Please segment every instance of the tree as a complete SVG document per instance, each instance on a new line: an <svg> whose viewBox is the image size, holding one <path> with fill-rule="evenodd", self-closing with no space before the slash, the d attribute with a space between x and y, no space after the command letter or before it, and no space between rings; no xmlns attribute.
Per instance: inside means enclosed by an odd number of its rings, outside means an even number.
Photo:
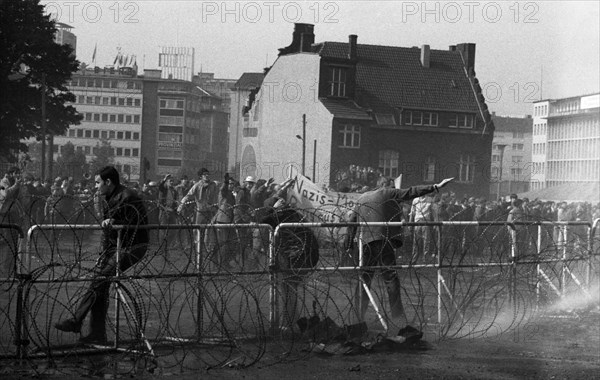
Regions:
<svg viewBox="0 0 600 380"><path fill-rule="evenodd" d="M94 149L95 153L94 152L95 156L90 163L90 173L96 173L100 169L106 166L114 164L114 150L110 144L111 143L104 139L99 142Z"/></svg>
<svg viewBox="0 0 600 380"><path fill-rule="evenodd" d="M43 14L45 8L36 0L4 1L0 3L0 68L0 135L0 158L14 160L19 151L26 151L26 145L20 141L33 137L40 138L42 93L45 87L47 132L56 135L63 135L70 125L79 124L81 117L74 107L64 103L75 101L75 97L65 86L66 82L77 69L79 62L75 59L72 48L68 45L60 45L53 40L56 30L55 22Z"/></svg>
<svg viewBox="0 0 600 380"><path fill-rule="evenodd" d="M76 150L73 144L69 141L63 146L61 154L56 159L57 174L62 177L72 177L75 179L81 179L88 169L88 165L86 161L86 157L82 150Z"/></svg>

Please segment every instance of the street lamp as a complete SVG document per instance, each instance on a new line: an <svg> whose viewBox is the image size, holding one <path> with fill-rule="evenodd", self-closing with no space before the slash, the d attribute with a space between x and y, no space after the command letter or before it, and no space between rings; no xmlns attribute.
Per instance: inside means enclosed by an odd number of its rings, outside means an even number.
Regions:
<svg viewBox="0 0 600 380"><path fill-rule="evenodd" d="M300 139L302 142L302 175L305 176L305 169L306 161L305 157L306 151L306 116L304 113L302 117L303 121L302 124L303 128L302 132L302 136L296 134L296 138Z"/></svg>
<svg viewBox="0 0 600 380"><path fill-rule="evenodd" d="M499 171L498 176L497 195L498 200L500 197L500 191L502 178L503 164L504 149L507 147L507 144L497 144L497 147L500 151L500 156Z"/></svg>

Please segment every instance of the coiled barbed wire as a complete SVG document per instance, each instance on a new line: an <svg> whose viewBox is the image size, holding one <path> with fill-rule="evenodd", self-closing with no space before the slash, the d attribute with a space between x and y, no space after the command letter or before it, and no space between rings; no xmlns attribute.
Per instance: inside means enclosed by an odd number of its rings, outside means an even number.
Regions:
<svg viewBox="0 0 600 380"><path fill-rule="evenodd" d="M360 272L347 268L356 264L343 247L345 228L333 225L311 228L319 242L319 262L315 268L285 270L269 262L269 233L255 226L246 231L240 227L220 236L217 225L204 230L205 243L198 253L198 233L190 219L179 215L176 224L184 228L152 230L150 247L143 260L117 278L106 279L114 284L107 323L109 346L79 346L76 334L63 333L53 328L53 323L71 315L90 280L101 243L101 230L78 230L79 225L101 223L90 203L80 202L70 211L62 209L50 213L52 220L27 220L26 226L39 223L45 226L32 235L28 257L31 267L9 270L1 281L0 352L4 360L15 360L18 343L26 361L45 361L66 372L114 371L123 374L139 371L194 371L209 368L250 366L259 362L265 365L304 358L314 343L328 344L348 338L348 332L359 322L355 296ZM429 340L473 338L505 333L525 323L541 305L554 303L564 293L581 291L578 282L585 285L590 269L597 282L599 235L593 235L595 251L590 251L585 226L517 225L470 225L432 226L425 229L426 236L416 234L412 225L403 229L404 244L396 253L404 306L412 325L424 331ZM283 312L282 280L303 273L300 287L294 290L299 303L291 313L297 323L289 328L273 324ZM391 336L402 327L391 317L384 282L377 276L371 287L374 300ZM17 258L19 251L10 234L2 229L2 254ZM379 316L371 306L364 320L369 330L381 332L383 327ZM88 354L102 351L104 361L85 360ZM316 221L324 215L318 210L302 210ZM149 203L147 210L159 210L159 204ZM50 366L38 366L33 372L42 373ZM22 313L17 315L17 302L22 302ZM56 229L57 224L67 225L66 229ZM518 254L511 258L513 244ZM79 364L66 367L63 362ZM22 330L17 343L18 326ZM23 299L17 296L20 287Z"/></svg>

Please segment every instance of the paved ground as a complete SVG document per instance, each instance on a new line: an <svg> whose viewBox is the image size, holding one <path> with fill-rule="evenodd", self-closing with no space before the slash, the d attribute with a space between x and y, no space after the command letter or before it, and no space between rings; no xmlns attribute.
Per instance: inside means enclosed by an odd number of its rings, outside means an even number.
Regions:
<svg viewBox="0 0 600 380"><path fill-rule="evenodd" d="M438 378L453 379L474 378L497 379L595 379L600 371L600 313L596 306L585 310L546 313L515 329L495 336L490 331L487 336L432 342L427 335L423 338L426 342L417 349L350 356L308 353L276 358L268 351L259 363L244 369L230 368L181 372L178 368L157 368L153 373L141 368L137 374L123 373L114 376L115 372L107 368L95 373L83 370L95 360L90 358L75 367L67 360L61 363L64 367L56 369L44 369L45 374L37 378L60 379L93 378L137 378L141 379L168 378L184 380L201 378L222 379L382 379L409 378L419 379ZM8 366L0 367L0 377L4 379L29 379L34 373L30 365L24 367ZM96 357L98 363L102 363L102 357Z"/></svg>

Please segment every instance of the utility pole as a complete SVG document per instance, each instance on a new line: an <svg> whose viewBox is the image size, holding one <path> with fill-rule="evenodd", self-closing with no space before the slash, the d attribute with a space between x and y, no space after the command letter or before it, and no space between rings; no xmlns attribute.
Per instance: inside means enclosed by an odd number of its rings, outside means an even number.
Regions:
<svg viewBox="0 0 600 380"><path fill-rule="evenodd" d="M45 174L46 158L46 106L46 76L44 72L42 75L42 84L41 115L41 172L41 176L42 182L46 178Z"/></svg>
<svg viewBox="0 0 600 380"><path fill-rule="evenodd" d="M497 199L501 198L500 197L501 185L502 180L503 162L504 151L507 145L505 144L498 144L497 146L500 151L500 158L498 178L497 195Z"/></svg>
<svg viewBox="0 0 600 380"><path fill-rule="evenodd" d="M317 147L317 141L318 140L314 139L314 143L313 158L313 175L312 180L315 184L316 182L316 165Z"/></svg>
<svg viewBox="0 0 600 380"><path fill-rule="evenodd" d="M302 120L303 125L302 144L302 175L305 176L306 158L305 159L306 149L306 114L303 114L303 122Z"/></svg>

